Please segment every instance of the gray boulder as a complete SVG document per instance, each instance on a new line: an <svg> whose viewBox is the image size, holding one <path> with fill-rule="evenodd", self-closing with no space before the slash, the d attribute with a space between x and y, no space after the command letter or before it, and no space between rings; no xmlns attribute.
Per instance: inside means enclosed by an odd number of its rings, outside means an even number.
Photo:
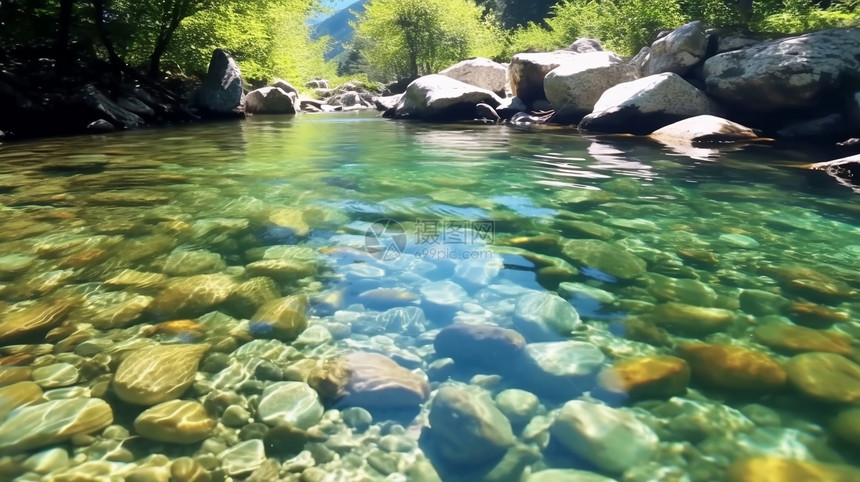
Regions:
<svg viewBox="0 0 860 482"><path fill-rule="evenodd" d="M694 143L720 143L749 140L760 138L755 130L720 117L705 115L685 119L652 132L651 137L661 142L673 144L677 142Z"/></svg>
<svg viewBox="0 0 860 482"><path fill-rule="evenodd" d="M242 82L240 69L231 56L221 49L215 49L202 85L195 93L193 103L203 110L218 114L228 114L236 111L239 107L243 98Z"/></svg>
<svg viewBox="0 0 860 482"><path fill-rule="evenodd" d="M507 68L503 65L488 59L479 57L460 62L440 72L440 74L493 92L503 97L504 95L507 83Z"/></svg>
<svg viewBox="0 0 860 482"><path fill-rule="evenodd" d="M654 42L651 46L650 53L643 66L643 75L647 76L667 72L672 72L682 76L686 75L690 70L694 66L704 58L708 45L708 40L701 21L694 21L682 26Z"/></svg>
<svg viewBox="0 0 860 482"><path fill-rule="evenodd" d="M605 91L596 104L593 112L585 117L579 125L580 129L599 132L642 134L648 134L660 128L683 119L703 115L719 115L719 109L707 96L674 73L663 73L616 85Z"/></svg>
<svg viewBox="0 0 860 482"><path fill-rule="evenodd" d="M292 85L288 82L280 78L276 78L270 86L279 88L288 94L291 93L298 95L298 90Z"/></svg>
<svg viewBox="0 0 860 482"><path fill-rule="evenodd" d="M444 75L437 74L421 77L409 84L405 93L395 107L394 118L409 118L429 120L452 120L471 119L475 117L475 106L480 103L485 103L493 107L499 106L503 100L493 92L456 80Z"/></svg>
<svg viewBox="0 0 860 482"><path fill-rule="evenodd" d="M324 79L315 79L308 81L304 86L308 88L319 89L328 89L329 85L328 81Z"/></svg>
<svg viewBox="0 0 860 482"><path fill-rule="evenodd" d="M538 100L545 100L544 85L544 77L552 70L572 60L579 54L573 51L565 50L559 50L545 53L521 53L514 56L509 66L509 75L510 87L513 95L519 97L528 104Z"/></svg>
<svg viewBox="0 0 860 482"><path fill-rule="evenodd" d="M813 109L826 105L837 105L843 100L839 97L857 80L860 69L860 29L850 28L823 31L766 42L736 51L719 54L707 60L704 65L704 75L707 93L720 102L746 112L767 113L803 109Z"/></svg>
<svg viewBox="0 0 860 482"><path fill-rule="evenodd" d="M378 111L386 111L394 108L401 99L403 94L394 94L396 95L384 96L378 96L374 98L374 103Z"/></svg>
<svg viewBox="0 0 860 482"><path fill-rule="evenodd" d="M554 121L561 123L576 123L593 110L596 102L606 90L618 84L638 79L637 68L625 62L614 53L605 51L595 51L581 54L549 72L544 79L544 89L547 99L557 111Z"/></svg>
<svg viewBox="0 0 860 482"><path fill-rule="evenodd" d="M270 86L254 90L245 97L245 105L244 109L246 114L296 114L296 108L294 98L280 88Z"/></svg>
<svg viewBox="0 0 860 482"><path fill-rule="evenodd" d="M138 127L145 122L137 115L119 106L101 92L92 84L87 84L76 97L74 101L93 113L92 119L95 120L100 118L108 121L115 127L120 129Z"/></svg>
<svg viewBox="0 0 860 482"><path fill-rule="evenodd" d="M598 52L604 50L599 40L588 38L579 38L565 49L573 52L580 53Z"/></svg>

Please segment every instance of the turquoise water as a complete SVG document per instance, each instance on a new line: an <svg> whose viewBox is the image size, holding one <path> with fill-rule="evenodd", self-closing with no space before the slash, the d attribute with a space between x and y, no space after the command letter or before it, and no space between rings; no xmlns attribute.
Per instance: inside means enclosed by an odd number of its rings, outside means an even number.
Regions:
<svg viewBox="0 0 860 482"><path fill-rule="evenodd" d="M185 480L244 478L256 471L259 480L357 480L765 480L850 480L858 475L860 371L854 340L860 329L860 208L854 192L801 165L837 157L835 153L754 145L713 150L670 147L626 136L584 136L568 130L409 123L353 115L257 117L238 123L222 123L0 145L0 396L13 411L0 411L0 480L80 475ZM400 367L369 357L357 363L348 354L383 354ZM150 350L166 346L193 347L178 354ZM108 417L76 416L85 406ZM492 327L489 336L473 326Z"/></svg>

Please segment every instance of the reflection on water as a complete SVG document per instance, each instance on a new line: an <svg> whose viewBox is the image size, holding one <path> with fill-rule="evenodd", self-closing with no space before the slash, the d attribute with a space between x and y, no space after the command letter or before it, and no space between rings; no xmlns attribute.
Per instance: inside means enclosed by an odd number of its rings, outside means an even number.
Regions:
<svg viewBox="0 0 860 482"><path fill-rule="evenodd" d="M524 132L501 126L438 126L353 115L252 118L246 121L0 145L0 480L27 480L119 477L182 481L253 477L257 480L694 480L860 480L856 455L860 415L860 368L855 339L860 330L860 212L854 193L791 166L822 160L824 153L785 151L761 145L689 151L624 136L584 136L556 128Z"/></svg>

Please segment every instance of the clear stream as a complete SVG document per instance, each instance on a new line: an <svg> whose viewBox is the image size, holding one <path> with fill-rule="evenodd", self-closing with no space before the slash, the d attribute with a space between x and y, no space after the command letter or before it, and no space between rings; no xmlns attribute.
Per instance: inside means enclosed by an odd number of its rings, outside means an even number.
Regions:
<svg viewBox="0 0 860 482"><path fill-rule="evenodd" d="M636 137L579 135L576 131L485 125L439 125L391 121L364 114L276 117L0 145L0 401L0 420L0 479L107 480L241 480L256 471L257 480L692 480L860 480L860 408L860 360L855 349L860 323L860 201L850 189L798 166L839 157L835 152L784 150L761 144L715 150L671 148ZM157 345L207 345L207 350L175 399L201 402L203 410L169 414L145 431L135 421L148 406L125 402L112 379L130 353ZM347 403L336 395L303 391L312 370L352 352L384 354L430 386L417 400L377 387ZM285 336L258 312L273 297L308 296L307 327ZM435 336L451 324L489 325L516 331L500 353L487 339L445 344ZM76 417L82 406L61 401L104 399L114 418L92 427ZM132 376L165 378L166 386L183 382L154 363ZM300 382L299 391L276 398L267 388L285 381ZM404 401L388 411L374 397ZM440 387L449 387L446 403L433 401ZM411 376L381 367L382 378Z"/></svg>

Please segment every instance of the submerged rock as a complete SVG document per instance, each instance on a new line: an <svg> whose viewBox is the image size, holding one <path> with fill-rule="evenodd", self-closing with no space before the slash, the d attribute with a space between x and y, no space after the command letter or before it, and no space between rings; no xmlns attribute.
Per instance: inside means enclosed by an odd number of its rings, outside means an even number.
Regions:
<svg viewBox="0 0 860 482"><path fill-rule="evenodd" d="M12 453L62 442L76 435L93 433L104 428L113 423L113 412L111 406L101 399L81 398L57 400L21 407L12 411L0 426L0 452Z"/></svg>
<svg viewBox="0 0 860 482"><path fill-rule="evenodd" d="M440 331L434 340L434 346L437 357L451 357L455 362L490 369L495 372L508 370L513 362L519 359L526 340L516 331L499 327L494 325L482 325L457 323L446 327Z"/></svg>
<svg viewBox="0 0 860 482"><path fill-rule="evenodd" d="M681 303L670 302L657 305L647 318L657 324L666 327L669 331L687 334L704 335L725 330L732 326L736 314L729 310L689 305Z"/></svg>
<svg viewBox="0 0 860 482"><path fill-rule="evenodd" d="M260 420L271 426L287 426L302 429L307 429L318 423L322 417L324 408L317 393L308 384L301 382L279 382L267 386L261 397L258 409L258 416Z"/></svg>
<svg viewBox="0 0 860 482"><path fill-rule="evenodd" d="M800 392L812 398L826 402L847 403L857 403L860 399L860 366L845 357L832 353L813 352L798 355L789 360L786 365L786 369L789 383Z"/></svg>
<svg viewBox="0 0 860 482"><path fill-rule="evenodd" d="M624 394L634 401L646 399L659 398L664 399L685 394L690 380L690 368L685 360L676 357L664 355L651 356L634 358L618 361L610 368L604 369L599 375L599 383L602 388L610 392Z"/></svg>
<svg viewBox="0 0 860 482"><path fill-rule="evenodd" d="M598 240L583 240L575 239L567 242L563 247L563 252L565 256L581 265L597 269L613 277L624 280L634 279L644 274L647 265L645 261L618 245Z"/></svg>
<svg viewBox="0 0 860 482"><path fill-rule="evenodd" d="M209 345L155 345L133 351L120 364L113 379L113 388L119 398L128 403L147 406L154 405L180 397L194 380L200 360L209 349Z"/></svg>
<svg viewBox="0 0 860 482"><path fill-rule="evenodd" d="M602 405L575 400L566 403L559 411L551 428L552 436L572 453L587 460L603 470L613 473L621 473L629 468L649 461L655 453L659 440L656 434L646 425L630 413Z"/></svg>
<svg viewBox="0 0 860 482"><path fill-rule="evenodd" d="M43 391L39 385L31 381L21 381L0 387L0 421L3 421L10 412L19 407L32 404L37 403L42 401Z"/></svg>
<svg viewBox="0 0 860 482"><path fill-rule="evenodd" d="M524 351L525 357L520 372L524 382L540 393L555 397L564 397L578 395L596 386L595 376L600 369L605 359L604 355L596 346L586 342L574 341L562 341L560 342L534 343L527 344Z"/></svg>
<svg viewBox="0 0 860 482"><path fill-rule="evenodd" d="M826 464L812 461L784 459L773 457L760 457L738 460L729 466L727 480L731 482L805 482L809 481L824 482L848 482L860 479L860 469L844 465Z"/></svg>
<svg viewBox="0 0 860 482"><path fill-rule="evenodd" d="M757 341L773 349L790 353L817 352L826 352L849 356L854 352L851 345L852 339L848 336L836 331L825 331L789 324L767 324L757 328L754 333Z"/></svg>
<svg viewBox="0 0 860 482"><path fill-rule="evenodd" d="M786 371L783 367L764 352L729 345L696 343L681 344L678 349L681 354L689 363L694 380L718 388L730 390L753 391L772 391L783 387L786 382Z"/></svg>
<svg viewBox="0 0 860 482"><path fill-rule="evenodd" d="M562 298L555 294L543 292L534 292L523 295L517 302L513 317L514 325L529 341L554 341L565 338L581 324L579 314L571 304Z"/></svg>
<svg viewBox="0 0 860 482"><path fill-rule="evenodd" d="M46 332L60 324L74 306L73 301L59 300L48 300L28 305L20 309L11 308L6 310L0 321L0 342L5 344L30 335Z"/></svg>
<svg viewBox="0 0 860 482"><path fill-rule="evenodd" d="M166 316L191 318L205 314L217 305L225 301L237 285L231 276L218 273L192 276L172 279L165 286L155 297L154 306L155 312Z"/></svg>
<svg viewBox="0 0 860 482"><path fill-rule="evenodd" d="M307 327L307 315L308 301L305 295L294 295L273 300L268 302L258 309L249 322L250 330L255 337L262 338L273 338L288 341L296 339Z"/></svg>
<svg viewBox="0 0 860 482"><path fill-rule="evenodd" d="M437 393L431 405L428 420L434 439L441 454L447 461L458 464L478 465L487 462L500 459L507 449L514 444L515 440L510 423L503 413L496 407L488 393L475 391L469 388L445 385Z"/></svg>
<svg viewBox="0 0 860 482"><path fill-rule="evenodd" d="M134 431L146 438L161 442L181 444L192 444L203 440L208 437L217 424L216 420L209 416L203 405L196 401L172 400L154 406L141 413L134 421Z"/></svg>

